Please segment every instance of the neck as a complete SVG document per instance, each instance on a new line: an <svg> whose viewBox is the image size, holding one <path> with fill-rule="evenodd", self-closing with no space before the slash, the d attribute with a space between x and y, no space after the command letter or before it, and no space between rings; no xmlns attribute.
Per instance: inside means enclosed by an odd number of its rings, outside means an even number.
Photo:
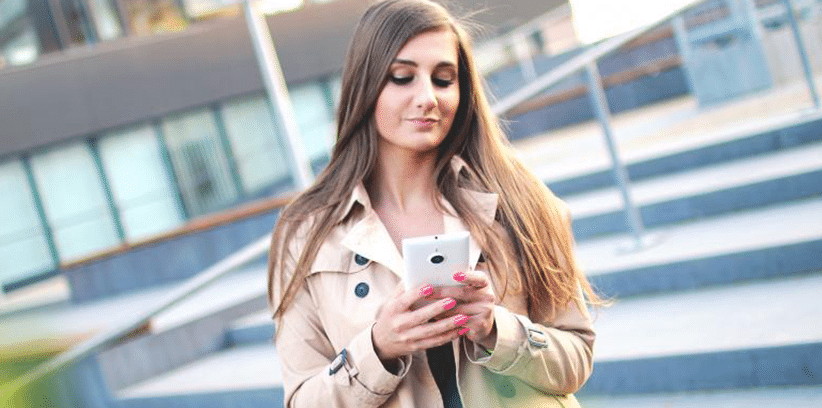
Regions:
<svg viewBox="0 0 822 408"><path fill-rule="evenodd" d="M391 207L402 212L407 212L411 209L423 205L430 204L436 190L434 173L436 162L436 151L422 154L404 151L393 151L390 147L386 149L381 146L377 167L372 180L370 192L372 203L375 207Z"/></svg>

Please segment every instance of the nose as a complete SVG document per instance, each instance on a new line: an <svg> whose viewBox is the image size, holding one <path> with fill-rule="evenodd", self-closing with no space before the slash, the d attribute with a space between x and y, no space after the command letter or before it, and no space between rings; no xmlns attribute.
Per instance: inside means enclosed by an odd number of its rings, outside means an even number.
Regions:
<svg viewBox="0 0 822 408"><path fill-rule="evenodd" d="M437 106L437 98L433 84L432 85L431 81L418 81L419 85L417 88L415 96L415 105L427 112Z"/></svg>

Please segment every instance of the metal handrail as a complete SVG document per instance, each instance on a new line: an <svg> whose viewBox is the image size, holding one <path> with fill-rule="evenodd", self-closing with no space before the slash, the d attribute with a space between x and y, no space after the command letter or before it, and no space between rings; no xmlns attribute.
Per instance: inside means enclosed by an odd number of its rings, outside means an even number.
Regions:
<svg viewBox="0 0 822 408"><path fill-rule="evenodd" d="M580 71L585 70L588 65L607 55L640 36L666 23L673 18L705 0L695 0L687 5L679 8L654 22L608 39L592 47L555 68L549 72L538 77L523 87L499 100L492 106L492 110L499 115L504 115L522 103L532 98L541 92Z"/></svg>
<svg viewBox="0 0 822 408"><path fill-rule="evenodd" d="M268 234L185 281L153 307L142 313L94 336L77 346L38 366L12 381L4 391L9 392L6 396L10 397L28 385L47 375L79 361L108 346L113 344L149 323L152 318L174 306L233 271L257 259L266 253L271 243L271 235ZM669 14L655 22L604 41L536 79L524 87L494 104L492 108L497 115L504 114L549 87L583 69L593 62L673 18L702 0L698 0Z"/></svg>
<svg viewBox="0 0 822 408"><path fill-rule="evenodd" d="M271 244L271 234L261 238L237 251L198 274L186 280L153 307L107 330L101 332L88 339L77 346L38 366L12 381L5 390L8 394L0 397L11 397L26 386L51 373L56 372L70 364L75 363L108 346L113 344L149 323L152 318L185 300L217 280L265 255Z"/></svg>

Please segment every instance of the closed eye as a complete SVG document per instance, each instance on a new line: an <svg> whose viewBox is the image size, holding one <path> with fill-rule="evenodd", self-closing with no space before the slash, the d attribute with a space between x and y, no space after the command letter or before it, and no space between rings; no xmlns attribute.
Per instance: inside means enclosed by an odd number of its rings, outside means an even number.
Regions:
<svg viewBox="0 0 822 408"><path fill-rule="evenodd" d="M389 80L393 83L399 85L404 85L408 84L413 80L413 76L403 77L396 77L392 75L392 76L389 77Z"/></svg>
<svg viewBox="0 0 822 408"><path fill-rule="evenodd" d="M454 80L447 79L433 78L432 77L432 82L435 86L443 88L445 88L453 84Z"/></svg>

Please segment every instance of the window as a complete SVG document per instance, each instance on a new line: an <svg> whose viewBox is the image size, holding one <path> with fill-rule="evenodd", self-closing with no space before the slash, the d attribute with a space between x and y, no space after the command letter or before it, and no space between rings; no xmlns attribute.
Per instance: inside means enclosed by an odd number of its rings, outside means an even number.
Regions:
<svg viewBox="0 0 822 408"><path fill-rule="evenodd" d="M151 125L146 125L110 133L98 142L101 160L128 241L143 238L169 230L181 224L183 220L171 178L162 155L161 145Z"/></svg>
<svg viewBox="0 0 822 408"><path fill-rule="evenodd" d="M221 112L231 148L244 189L248 193L254 193L275 182L289 177L289 162L281 140L277 134L267 99L263 96L239 98L223 103L221 107Z"/></svg>
<svg viewBox="0 0 822 408"><path fill-rule="evenodd" d="M63 15L68 29L69 40L71 44L76 44L95 43L97 40L96 34L89 18L87 8L82 0L64 0L61 2Z"/></svg>
<svg viewBox="0 0 822 408"><path fill-rule="evenodd" d="M308 83L289 89L289 92L306 153L312 162L326 158L329 154L333 144L334 130L334 119L322 86L317 83Z"/></svg>
<svg viewBox="0 0 822 408"><path fill-rule="evenodd" d="M101 179L90 148L86 143L76 143L69 146L58 148L33 156L31 160L32 170L48 221L51 226L56 247L61 260L73 260L118 244L120 241Z"/></svg>
<svg viewBox="0 0 822 408"><path fill-rule="evenodd" d="M40 44L33 23L27 13L28 2L24 0L0 0L0 67L7 65L22 65L34 61L40 53Z"/></svg>
<svg viewBox="0 0 822 408"><path fill-rule="evenodd" d="M54 267L42 223L37 210L30 185L22 163L18 160L0 162L0 284L14 282L53 269Z"/></svg>
<svg viewBox="0 0 822 408"><path fill-rule="evenodd" d="M124 7L124 19L129 28L130 32L136 35L150 35L156 33L180 31L186 28L187 22L177 4L174 0L121 0Z"/></svg>
<svg viewBox="0 0 822 408"><path fill-rule="evenodd" d="M101 40L108 40L122 36L122 29L115 10L111 0L88 0L92 18L95 24L96 30L98 35Z"/></svg>
<svg viewBox="0 0 822 408"><path fill-rule="evenodd" d="M330 89L331 89L334 107L332 114L332 118L336 119L336 111L339 106L340 102L341 92L341 75L336 75L330 80L329 85Z"/></svg>
<svg viewBox="0 0 822 408"><path fill-rule="evenodd" d="M162 121L162 125L175 173L177 177L186 206L189 210L190 215L199 215L224 208L238 198L238 192L234 184L213 112L204 108L194 111L173 115Z"/></svg>

